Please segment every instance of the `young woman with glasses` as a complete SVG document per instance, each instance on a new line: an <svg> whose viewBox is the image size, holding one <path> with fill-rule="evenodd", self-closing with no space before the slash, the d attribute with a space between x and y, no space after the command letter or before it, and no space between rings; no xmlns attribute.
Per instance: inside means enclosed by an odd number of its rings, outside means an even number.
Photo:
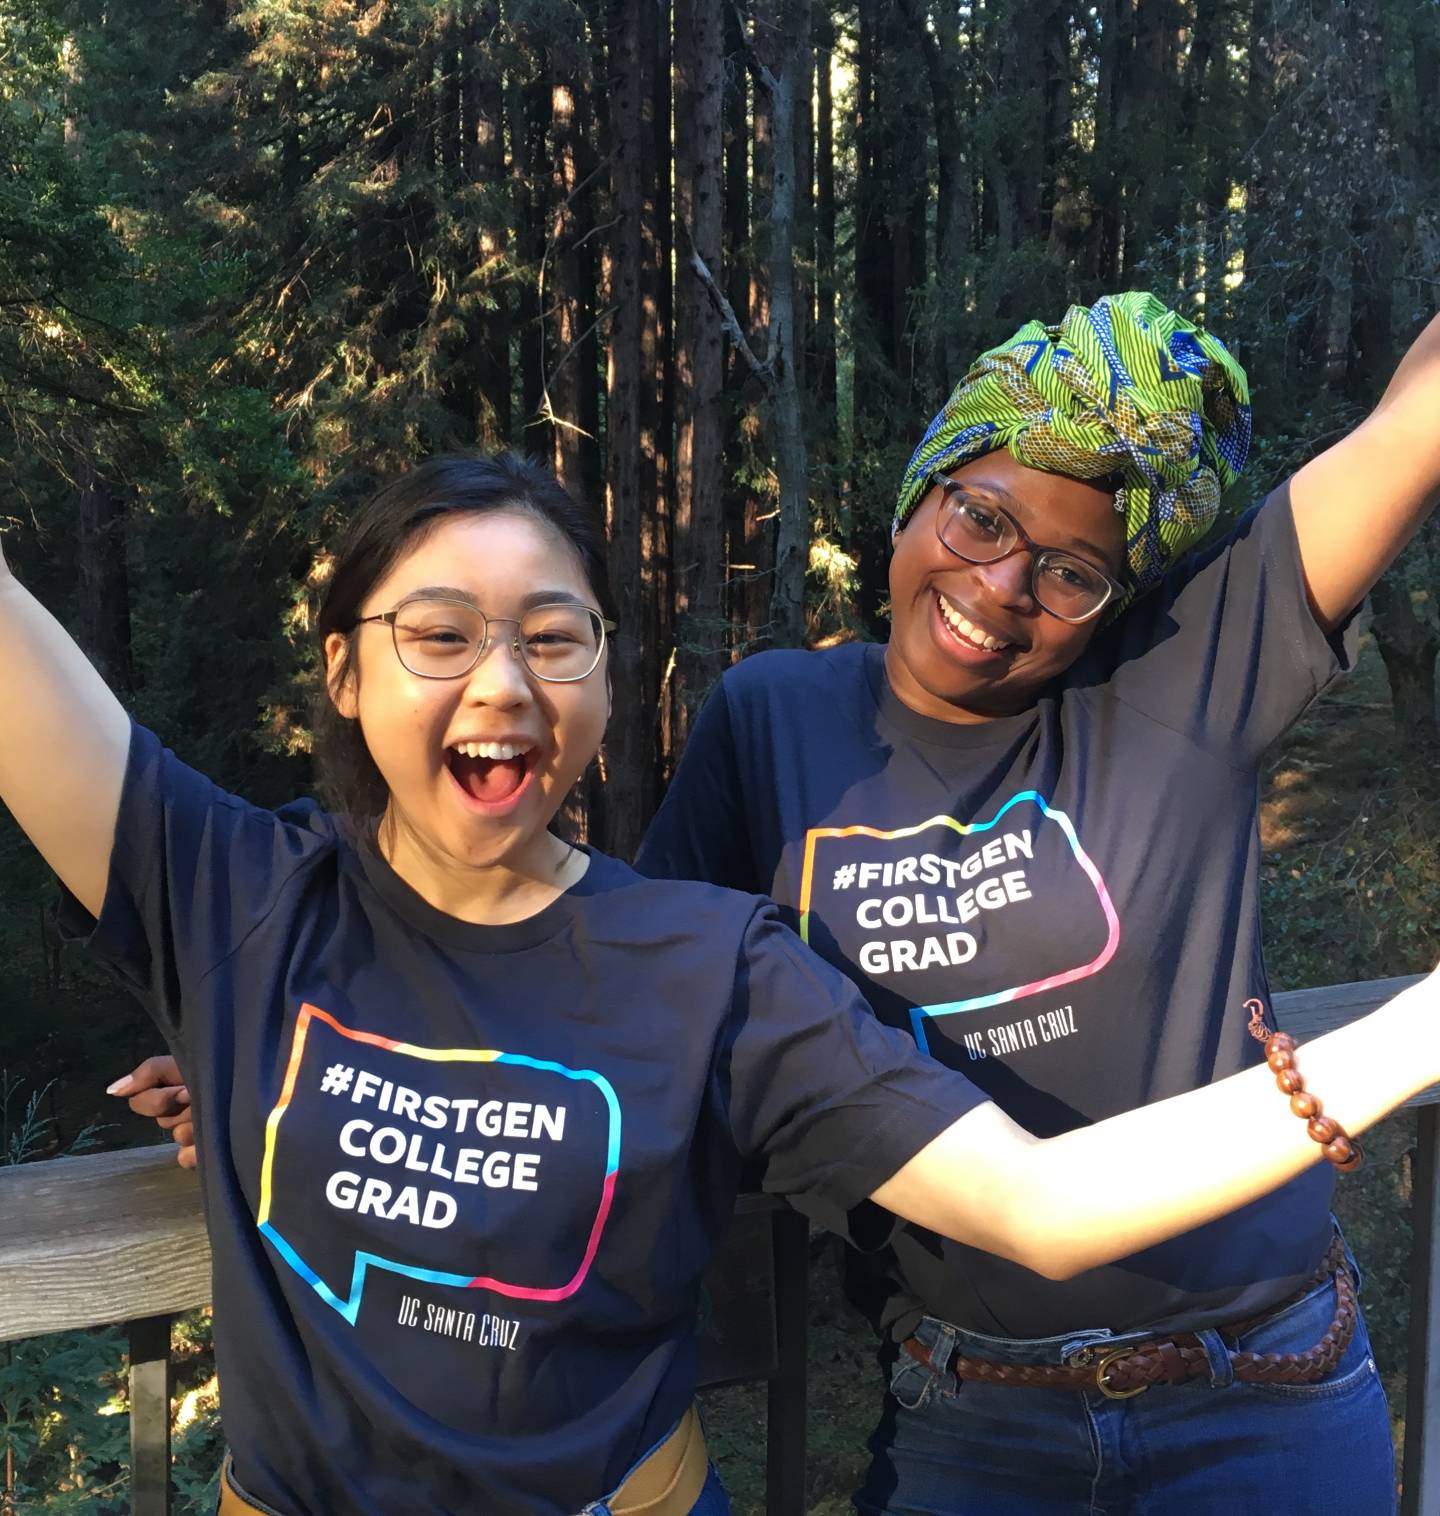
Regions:
<svg viewBox="0 0 1440 1516"><path fill-rule="evenodd" d="M27 717L0 734L0 795L69 889L66 925L139 994L186 1068L213 1259L217 1357L231 1457L222 1509L313 1516L335 1512L557 1516L724 1511L691 1407L697 1286L734 1200L741 1159L759 1159L768 1189L798 1199L839 1228L871 1230L882 1211L1052 1278L1070 1277L1252 1201L1318 1162L1321 1150L1260 1068L1183 1097L1045 1140L1031 1136L968 1082L874 1020L847 978L804 949L767 901L702 884L651 880L550 830L563 798L597 753L609 708L609 597L600 527L535 466L505 458L436 460L403 477L362 512L338 554L319 619L329 698L317 745L329 801L264 811L217 789L133 724L64 631L7 572L0 579L4 699ZM1313 1042L1286 1074L1308 1082L1351 1136L1440 1075L1433 978L1362 1023Z"/></svg>
<svg viewBox="0 0 1440 1516"><path fill-rule="evenodd" d="M1245 375L1223 346L1145 294L1124 294L1070 310L1055 327L1032 321L975 364L923 436L901 483L894 524L889 643L757 656L729 672L699 717L638 866L771 894L808 943L853 979L878 1014L983 1088L1023 1127L1046 1136L1185 1096L1261 1059L1248 1027L1268 996L1260 933L1259 769L1266 750L1355 655L1354 608L1431 508L1440 485L1440 321L1428 326L1367 422L1312 461L1222 540L1192 556L1246 458L1251 423ZM1363 1324L1341 1299L1350 1284L1330 1219L1331 1173L1324 1165L1223 1219L1066 1280L908 1224L877 1255L847 1255L850 1291L882 1334L888 1380L859 1511L1012 1516L1091 1512L1385 1513L1396 1494L1388 1416ZM1255 1383L1250 1353L1304 1355L1284 1383ZM1104 1381L1117 1363L1148 1365L1132 1398L1112 1398ZM1201 1343L1206 1372L1182 1382L1159 1365Z"/></svg>

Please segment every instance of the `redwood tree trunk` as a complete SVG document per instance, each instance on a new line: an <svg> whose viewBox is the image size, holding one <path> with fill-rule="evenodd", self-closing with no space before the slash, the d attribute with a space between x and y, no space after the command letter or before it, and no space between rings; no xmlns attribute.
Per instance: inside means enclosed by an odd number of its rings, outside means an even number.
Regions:
<svg viewBox="0 0 1440 1516"><path fill-rule="evenodd" d="M621 857L633 857L654 804L655 699L655 650L646 610L654 596L653 559L647 553L646 515L654 512L654 501L645 497L643 402L645 307L641 291L646 267L642 226L645 217L642 28L641 10L654 0L611 0L609 14L611 183L613 226L610 235L610 297L613 308L607 392L608 513L611 571L621 627L612 644L614 706L606 743L607 773L604 847Z"/></svg>
<svg viewBox="0 0 1440 1516"><path fill-rule="evenodd" d="M737 590L729 600L741 650L771 642L770 612L773 598L776 543L776 506L772 493L751 481L768 478L773 466L773 434L767 430L763 413L764 391L741 369L739 393L747 402L742 408L732 396L730 409L735 411L740 446L733 456L743 461L747 480L737 488L738 530L733 536L732 564L739 564ZM751 145L753 207L747 260L749 321L746 327L753 348L763 357L771 334L771 234L773 225L775 105L768 90L757 86L753 91ZM757 34L768 32L777 9L766 0L756 0ZM743 322L741 307L735 311ZM744 68L744 56L736 61Z"/></svg>
<svg viewBox="0 0 1440 1516"><path fill-rule="evenodd" d="M579 211L581 136L578 100L580 84L579 70L565 65L552 79L550 87L552 139L550 236L546 255L543 300L545 378L553 428L552 467L562 483L583 494L581 337L585 326L581 252L577 244L582 233Z"/></svg>
<svg viewBox="0 0 1440 1516"><path fill-rule="evenodd" d="M768 182L768 103L756 92L752 127L745 37L736 5L724 2L724 183L723 270L713 269L739 322L750 332L755 328L755 249L752 243L751 141L754 137L755 176L753 190L756 221L763 215ZM739 350L725 345L724 466L722 483L727 581L724 602L733 645L744 651L767 616L769 538L755 524L768 507L768 499L759 499L752 480L760 471L754 459L759 422L754 405L741 403L749 377Z"/></svg>
<svg viewBox="0 0 1440 1516"><path fill-rule="evenodd" d="M719 268L722 249L722 175L723 32L719 0L676 0L674 8L675 101L674 210L683 243L676 273L674 346L676 397L674 599L677 617L678 657L674 739L680 746L692 713L724 668L726 629L721 609L724 568L721 484L721 405L723 354L720 320L688 258L686 239L713 274Z"/></svg>
<svg viewBox="0 0 1440 1516"><path fill-rule="evenodd" d="M835 409L837 388L836 349L837 288L835 263L836 203L833 100L831 70L835 36L834 21L827 8L820 7L815 20L816 76L816 238L817 286L814 337L814 389L818 402L820 436L827 444L832 441L836 427Z"/></svg>
<svg viewBox="0 0 1440 1516"><path fill-rule="evenodd" d="M783 647L801 647L805 636L804 592L809 548L808 458L804 439L798 373L801 327L794 259L797 217L797 106L802 90L809 94L809 0L780 0L774 11L774 61L771 67L772 175L767 264L770 305L768 329L769 419L779 490L779 510L769 622L771 643Z"/></svg>
<svg viewBox="0 0 1440 1516"><path fill-rule="evenodd" d="M509 108L514 155L517 202L519 206L518 237L526 273L518 297L522 404L527 450L547 457L554 447L549 422L539 421L545 388L545 340L537 273L545 253L549 180L545 164L549 97L543 80L536 80L512 90Z"/></svg>
<svg viewBox="0 0 1440 1516"><path fill-rule="evenodd" d="M893 264L889 242L885 147L879 77L883 66L886 7L877 0L859 0L854 101L854 271L853 304L856 330L850 348L855 354L855 389L858 394L862 381L888 384L897 364L893 346ZM886 538L880 523L856 511L845 547L858 558L856 607L863 625L878 628L881 609L888 591ZM860 494L859 462L870 442L858 407L850 451L853 463L851 494Z"/></svg>
<svg viewBox="0 0 1440 1516"><path fill-rule="evenodd" d="M130 598L126 550L127 511L123 494L98 474L88 459L79 460L76 477L80 487L78 504L79 642L112 690L123 696L132 690Z"/></svg>
<svg viewBox="0 0 1440 1516"><path fill-rule="evenodd" d="M477 0L467 20L467 133L472 143L470 173L481 192L485 211L479 236L480 268L492 293L494 307L484 313L475 345L475 438L481 449L492 452L512 446L511 315L509 285L500 278L510 264L509 193L505 160L502 78L489 53L499 21L499 0Z"/></svg>
<svg viewBox="0 0 1440 1516"><path fill-rule="evenodd" d="M1435 664L1440 641L1433 627L1417 616L1403 569L1398 565L1391 568L1374 587L1370 595L1374 614L1371 628L1386 669L1391 692L1393 714L1403 742L1413 750L1425 753L1431 763L1440 740L1436 719Z"/></svg>
<svg viewBox="0 0 1440 1516"><path fill-rule="evenodd" d="M642 490L650 508L642 519L642 553L652 575L653 592L647 611L647 637L656 668L657 784L667 781L678 747L674 731L673 672L676 659L674 598L672 584L675 407L675 370L671 346L674 328L672 158L671 0L648 0L642 10L641 56L645 82L642 97L646 130L642 141L646 206L642 227L644 321L642 328Z"/></svg>

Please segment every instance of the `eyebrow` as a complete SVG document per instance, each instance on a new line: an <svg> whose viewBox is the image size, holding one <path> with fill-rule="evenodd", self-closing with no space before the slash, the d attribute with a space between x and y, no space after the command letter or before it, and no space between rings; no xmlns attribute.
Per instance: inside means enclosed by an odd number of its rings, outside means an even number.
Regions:
<svg viewBox="0 0 1440 1516"><path fill-rule="evenodd" d="M455 586L432 585L419 587L406 593L402 599L402 604L416 600L437 598L461 601L479 609L478 601L472 592ZM587 603L583 598L568 590L555 588L535 590L522 597L518 606L522 613L540 605L555 604L570 604L583 605Z"/></svg>
<svg viewBox="0 0 1440 1516"><path fill-rule="evenodd" d="M1001 486L978 481L973 485L957 480L951 480L966 492L989 495L997 499L1018 516L1023 518L1028 512L1022 501ZM1107 552L1096 544L1081 536L1071 535L1069 539L1070 548L1085 548L1103 563L1109 563ZM1045 546L1059 547L1059 544L1045 544Z"/></svg>

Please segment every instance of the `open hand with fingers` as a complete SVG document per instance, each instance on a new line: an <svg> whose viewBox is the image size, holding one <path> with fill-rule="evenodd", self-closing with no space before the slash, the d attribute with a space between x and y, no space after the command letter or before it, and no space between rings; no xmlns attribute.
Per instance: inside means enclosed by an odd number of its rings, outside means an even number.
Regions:
<svg viewBox="0 0 1440 1516"><path fill-rule="evenodd" d="M139 1115L153 1118L159 1127L168 1132L178 1146L177 1161L184 1168L195 1169L197 1160L190 1095L175 1059L168 1055L157 1055L146 1059L128 1074L117 1080L107 1088L107 1093L126 1099L130 1109Z"/></svg>

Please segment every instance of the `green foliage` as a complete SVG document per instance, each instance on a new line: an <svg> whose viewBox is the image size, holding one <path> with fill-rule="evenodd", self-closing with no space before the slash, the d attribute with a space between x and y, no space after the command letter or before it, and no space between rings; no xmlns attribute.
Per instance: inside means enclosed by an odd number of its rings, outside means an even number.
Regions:
<svg viewBox="0 0 1440 1516"><path fill-rule="evenodd" d="M1283 857L1267 868L1266 893L1269 908L1285 925L1268 955L1277 983L1288 986L1351 981L1389 973L1420 972L1432 966L1440 952L1440 863L1435 840L1440 833L1433 805L1409 793L1393 797L1372 792L1366 808L1370 812L1339 836L1296 857Z"/></svg>
<svg viewBox="0 0 1440 1516"><path fill-rule="evenodd" d="M128 1430L121 1400L123 1333L112 1328L89 1333L71 1333L0 1345L0 1469L8 1463L14 1470L13 1484L4 1492L20 1510L43 1510L56 1516L97 1509L97 1502L123 1498L122 1467L128 1455Z"/></svg>
<svg viewBox="0 0 1440 1516"><path fill-rule="evenodd" d="M120 1516L128 1510L129 1408L125 1333L117 1327L58 1334L0 1345L0 1507L26 1513L44 1512L46 1516ZM175 1516L208 1516L215 1508L225 1444L217 1410L209 1315L207 1310L178 1318L172 1336L178 1415L172 1442ZM4 1469L13 1468L12 1482L6 1487Z"/></svg>
<svg viewBox="0 0 1440 1516"><path fill-rule="evenodd" d="M18 1099L22 1085L19 1077L0 1067L0 1167L17 1165L38 1158L55 1156L54 1117L41 1114L42 1104L55 1087L54 1079L34 1091L22 1102ZM102 1123L89 1123L63 1148L66 1156L92 1150L101 1145Z"/></svg>

